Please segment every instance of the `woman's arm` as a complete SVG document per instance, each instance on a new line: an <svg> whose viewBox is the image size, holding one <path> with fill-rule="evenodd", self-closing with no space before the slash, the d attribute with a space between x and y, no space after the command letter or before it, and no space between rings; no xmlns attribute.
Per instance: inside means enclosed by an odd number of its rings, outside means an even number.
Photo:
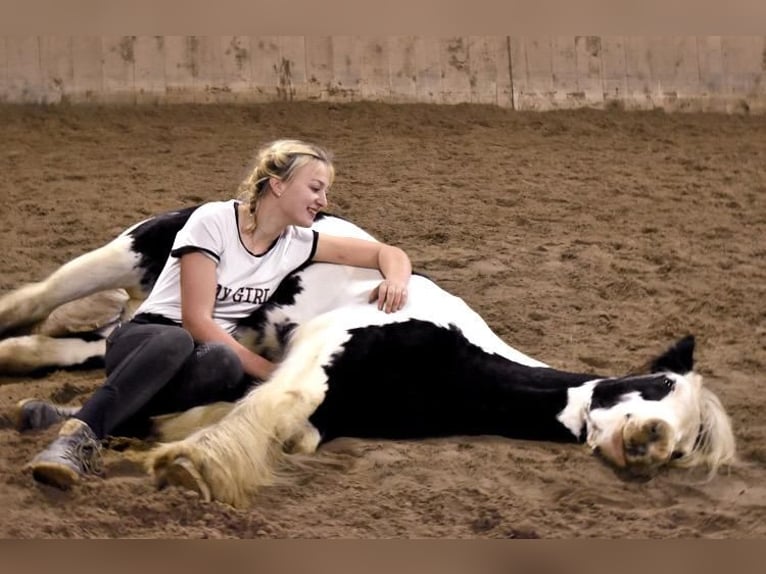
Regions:
<svg viewBox="0 0 766 574"><path fill-rule="evenodd" d="M406 253L400 248L377 242L319 234L314 261L342 264L354 266L379 269L383 275L385 279L371 294L370 301L378 300L378 308L388 313L401 309L407 301L407 288L411 273L411 262Z"/></svg>
<svg viewBox="0 0 766 574"><path fill-rule="evenodd" d="M180 276L182 319L184 328L188 330L194 339L201 342L223 342L234 350L240 359L246 373L261 380L267 379L275 367L273 363L250 351L242 345L215 322L212 317L217 287L216 272L216 263L201 252L189 252L180 258Z"/></svg>

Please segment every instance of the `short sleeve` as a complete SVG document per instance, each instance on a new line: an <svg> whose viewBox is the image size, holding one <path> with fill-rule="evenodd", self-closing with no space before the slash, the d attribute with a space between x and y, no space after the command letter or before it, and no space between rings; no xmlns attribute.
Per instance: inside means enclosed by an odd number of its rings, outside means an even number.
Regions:
<svg viewBox="0 0 766 574"><path fill-rule="evenodd" d="M176 235L170 254L174 257L180 257L188 252L201 251L219 263L224 246L223 217L222 209L220 204L207 204L202 206L193 213L187 222Z"/></svg>
<svg viewBox="0 0 766 574"><path fill-rule="evenodd" d="M315 255L319 236L318 232L314 230L303 228L293 228L295 234L294 239L294 246L293 250L294 254L293 265L293 270L301 269L311 263Z"/></svg>

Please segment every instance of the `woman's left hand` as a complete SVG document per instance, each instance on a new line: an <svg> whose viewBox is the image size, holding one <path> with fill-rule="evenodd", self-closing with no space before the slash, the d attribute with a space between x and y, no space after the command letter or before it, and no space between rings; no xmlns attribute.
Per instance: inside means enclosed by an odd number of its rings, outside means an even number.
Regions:
<svg viewBox="0 0 766 574"><path fill-rule="evenodd" d="M379 310L383 310L387 313L398 311L406 304L408 295L407 285L403 283L399 283L389 280L384 280L371 292L369 302L371 303L377 300Z"/></svg>

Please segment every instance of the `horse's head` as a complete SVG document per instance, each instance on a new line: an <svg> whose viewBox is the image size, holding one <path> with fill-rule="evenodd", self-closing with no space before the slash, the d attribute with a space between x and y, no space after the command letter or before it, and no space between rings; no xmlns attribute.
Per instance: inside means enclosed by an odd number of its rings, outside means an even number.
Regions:
<svg viewBox="0 0 766 574"><path fill-rule="evenodd" d="M650 363L650 374L599 380L594 386L587 415L587 444L610 463L635 475L649 475L665 465L686 466L704 465L713 473L721 464L733 462L735 450L734 438L729 419L717 397L702 384L702 377L693 371L694 337L688 336Z"/></svg>

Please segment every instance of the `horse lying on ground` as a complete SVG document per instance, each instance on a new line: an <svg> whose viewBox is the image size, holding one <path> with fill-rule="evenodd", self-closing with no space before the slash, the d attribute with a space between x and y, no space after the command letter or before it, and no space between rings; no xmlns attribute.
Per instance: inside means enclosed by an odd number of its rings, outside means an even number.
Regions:
<svg viewBox="0 0 766 574"><path fill-rule="evenodd" d="M646 374L617 377L557 370L505 344L467 304L419 274L412 277L407 305L397 313L385 314L368 302L368 295L381 279L378 271L328 264L311 264L288 276L265 304L238 325L237 338L279 365L272 376L235 404L213 404L158 418L158 435L163 442L150 453L148 465L159 486L174 484L197 490L203 497L244 506L257 488L272 481L275 464L288 447L294 452L313 453L321 442L340 436L370 437L395 439L488 434L536 440L583 442L612 466L646 476L665 466L704 466L711 472L734 459L735 447L730 421L721 404L693 370L694 337L685 337L652 361ZM26 285L0 299L0 373L22 373L97 365L103 358L106 337L120 320L128 320L158 276L175 237L194 207L155 216L130 228L108 244L66 263L42 282ZM319 215L313 227L319 232L373 239L355 224L334 216Z"/></svg>

